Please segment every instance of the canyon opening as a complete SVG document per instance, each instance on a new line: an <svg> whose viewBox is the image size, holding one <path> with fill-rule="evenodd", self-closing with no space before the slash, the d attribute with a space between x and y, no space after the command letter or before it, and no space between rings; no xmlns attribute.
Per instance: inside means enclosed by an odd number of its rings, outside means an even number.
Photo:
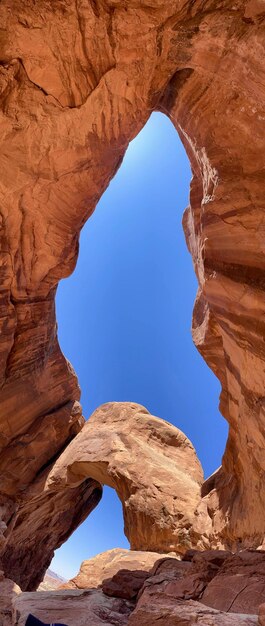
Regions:
<svg viewBox="0 0 265 626"><path fill-rule="evenodd" d="M105 192L92 216L82 230L77 267L71 277L60 283L57 296L57 315L60 346L76 371L82 392L81 401L86 420L99 405L111 401L135 401L147 407L150 412L171 422L188 435L194 445L207 477L220 466L227 435L227 424L218 411L220 387L218 381L200 356L193 343L191 333L192 311L197 289L197 282L181 224L184 209L188 205L191 174L188 158L171 121L161 113L153 113L145 127L129 146L121 167ZM104 492L100 504L55 556L51 568L68 578L77 573L81 561L110 548L128 546L123 530L122 512L114 491ZM116 516L115 524L104 521Z"/></svg>

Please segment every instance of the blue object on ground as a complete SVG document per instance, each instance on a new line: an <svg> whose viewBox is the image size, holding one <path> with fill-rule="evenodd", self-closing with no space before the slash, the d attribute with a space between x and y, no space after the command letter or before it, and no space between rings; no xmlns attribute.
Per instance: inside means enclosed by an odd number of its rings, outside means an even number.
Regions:
<svg viewBox="0 0 265 626"><path fill-rule="evenodd" d="M37 618L30 614L29 614L28 618L27 618L25 626L68 626L64 624L53 623L49 624L44 623Z"/></svg>

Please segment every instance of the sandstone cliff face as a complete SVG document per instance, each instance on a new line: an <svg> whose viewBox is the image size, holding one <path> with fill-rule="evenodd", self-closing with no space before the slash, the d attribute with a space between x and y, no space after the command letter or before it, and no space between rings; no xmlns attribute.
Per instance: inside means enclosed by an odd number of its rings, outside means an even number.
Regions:
<svg viewBox="0 0 265 626"><path fill-rule="evenodd" d="M157 552L183 552L193 544L190 532L194 519L196 507L200 501L200 490L203 479L203 473L192 444L182 432L171 424L153 416L141 405L129 403L107 403L96 410L82 430L61 455L46 479L46 488L57 489L68 487L78 487L85 479L90 478L114 488L122 502L124 519L124 529L132 550L147 550Z"/></svg>
<svg viewBox="0 0 265 626"><path fill-rule="evenodd" d="M83 0L2 0L0 8L1 37L0 41L1 223L1 331L0 496L2 552L13 546L15 560L21 562L20 548L12 544L12 529L18 525L26 541L30 532L22 511L43 503L43 486L39 477L82 427L78 385L72 369L63 356L57 343L54 304L57 281L72 272L77 258L79 232L118 167L129 141L139 132L153 110L161 110L170 116L186 147L193 170L190 203L183 222L200 285L194 316L193 333L195 344L222 382L221 409L231 428L221 470L208 485L199 510L196 532L208 536L213 544L260 543L264 534L264 330L263 326L264 304L264 3L259 0L188 1L138 0L94 0L88 3ZM49 516L43 518L42 542L49 536ZM63 537L72 531L76 522L71 519ZM36 554L36 545L30 544L31 555ZM61 514L69 509L64 501Z"/></svg>

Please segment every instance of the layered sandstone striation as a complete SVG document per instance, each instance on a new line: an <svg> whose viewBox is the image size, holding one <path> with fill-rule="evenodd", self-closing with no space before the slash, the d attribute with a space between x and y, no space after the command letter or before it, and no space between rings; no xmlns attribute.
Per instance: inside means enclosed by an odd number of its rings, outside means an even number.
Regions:
<svg viewBox="0 0 265 626"><path fill-rule="evenodd" d="M28 547L28 563L39 563L39 549L50 537L51 512L45 499L42 477L83 425L76 377L61 352L57 340L54 299L58 281L72 272L77 259L79 231L119 166L129 141L139 132L153 110L161 110L171 118L188 152L193 172L189 207L184 218L184 228L199 282L199 291L194 313L193 335L196 346L222 383L221 411L229 423L229 436L221 469L205 487L194 530L205 545L260 545L265 532L264 451L264 201L264 120L265 116L264 39L264 3L260 0L187 1L139 0L99 0L91 2L80 0L2 0L0 8L1 37L0 42L1 289L0 322L1 401L0 424L0 542L7 575L12 575L8 554L22 567L23 549L11 535L19 531ZM89 482L85 507L71 489L60 504L61 518L67 512L74 496L78 520L71 518L63 531L64 540L95 503ZM26 512L44 520L34 540ZM60 528L54 528L51 550L61 542ZM25 570L25 586L31 575Z"/></svg>
<svg viewBox="0 0 265 626"><path fill-rule="evenodd" d="M153 416L141 405L129 403L106 403L95 411L82 430L61 455L54 465L46 481L46 488L57 489L68 487L79 487L85 479L90 478L115 489L122 503L124 519L124 531L129 541L132 550L146 550L158 552L183 552L192 545L191 531L196 509L200 500L200 492L203 479L202 469L192 444L180 430L163 420Z"/></svg>

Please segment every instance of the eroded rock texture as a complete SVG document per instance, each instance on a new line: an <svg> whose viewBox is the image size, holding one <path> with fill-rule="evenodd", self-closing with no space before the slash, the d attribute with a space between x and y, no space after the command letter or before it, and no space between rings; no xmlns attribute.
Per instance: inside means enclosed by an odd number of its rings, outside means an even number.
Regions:
<svg viewBox="0 0 265 626"><path fill-rule="evenodd" d="M72 272L77 258L79 232L120 163L129 141L139 132L153 110L160 110L170 116L186 147L193 170L190 203L183 222L200 285L194 316L193 334L196 345L222 383L221 409L231 428L222 468L206 486L196 529L204 544L236 545L262 542L265 524L264 459L264 163L264 3L260 0L172 0L91 0L2 0L0 8L1 37L0 41L1 175L0 189L1 233L1 370L0 459L1 547L9 551L12 531L18 524L26 542L30 530L22 512L43 502L43 486L38 477L53 462L82 425L78 385L73 372L60 351L56 336L54 297L58 280ZM50 536L48 519L44 517L41 542ZM13 544L14 560L21 561L20 547ZM74 528L72 519L64 536ZM61 514L70 508L64 501ZM37 545L29 544L33 555Z"/></svg>
<svg viewBox="0 0 265 626"><path fill-rule="evenodd" d="M197 505L200 500L200 490L203 479L203 473L192 444L180 430L163 420L153 416L141 405L129 403L107 403L98 408L90 418L82 430L61 455L48 476L46 486L52 488L78 487L85 479L90 478L114 488L122 502L124 519L124 531L129 541L132 550L146 550L158 552L185 552L192 544L191 531Z"/></svg>

